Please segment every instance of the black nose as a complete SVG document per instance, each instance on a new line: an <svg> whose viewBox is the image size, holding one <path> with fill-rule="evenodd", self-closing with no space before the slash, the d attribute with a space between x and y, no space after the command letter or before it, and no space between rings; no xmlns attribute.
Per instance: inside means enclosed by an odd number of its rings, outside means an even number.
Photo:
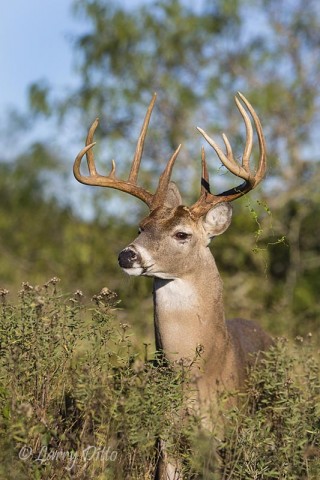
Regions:
<svg viewBox="0 0 320 480"><path fill-rule="evenodd" d="M118 255L118 260L120 267L125 268L132 268L134 262L138 261L138 254L133 249L127 248L120 252L119 257Z"/></svg>

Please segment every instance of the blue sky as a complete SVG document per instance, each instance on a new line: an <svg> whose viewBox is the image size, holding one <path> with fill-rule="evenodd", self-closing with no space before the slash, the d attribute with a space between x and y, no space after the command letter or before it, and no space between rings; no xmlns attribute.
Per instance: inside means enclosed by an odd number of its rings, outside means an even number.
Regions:
<svg viewBox="0 0 320 480"><path fill-rule="evenodd" d="M15 107L20 108L26 105L27 86L32 82L45 79L57 89L73 85L76 80L73 69L74 62L71 38L85 29L85 20L81 21L72 14L72 8L73 0L9 0L2 3L0 18L0 57L1 61L0 84L0 119L8 107ZM121 0L121 3L131 7L143 2L140 0ZM202 6L203 0L197 0L198 7ZM145 4L149 0L144 0Z"/></svg>
<svg viewBox="0 0 320 480"><path fill-rule="evenodd" d="M75 73L75 55L72 45L72 40L87 29L87 20L76 18L72 11L74 0L8 0L1 5L0 24L0 58L1 62L0 77L0 139L2 146L2 159L9 160L29 146L30 141L41 139L48 142L55 141L51 121L44 121L38 122L36 129L32 131L24 131L22 135L16 135L8 121L8 113L13 110L19 113L27 113L27 92L31 83L44 80L52 87L54 92L62 94L65 90L75 85L79 78ZM74 128L64 127L63 133L54 147L59 146L62 151L70 148L73 153ZM121 4L132 7L141 2L141 0L121 0Z"/></svg>
<svg viewBox="0 0 320 480"><path fill-rule="evenodd" d="M41 80L46 80L57 92L76 84L77 78L73 69L75 62L72 44L72 38L85 29L85 20L76 19L72 13L73 0L8 0L1 5L0 24L0 57L1 61L0 80L0 127L2 158L10 161L29 144L29 131L24 131L23 135L14 136L14 131L6 126L7 114L12 109L25 113L27 109L27 95L28 87L31 83ZM86 193L81 189L81 200L74 192L80 188L71 175L73 159L81 146L78 136L73 127L65 125L57 140L53 134L50 122L41 121L36 130L36 139L41 138L49 139L49 142L65 161L65 170L71 174L65 181L69 184L51 185L54 190L63 189L63 199L71 204L76 200L77 208L84 215L93 216L87 204ZM122 0L122 3L132 6L140 0Z"/></svg>
<svg viewBox="0 0 320 480"><path fill-rule="evenodd" d="M41 79L48 79L50 83L59 86L71 85L73 81L72 68L73 62L70 38L72 33L79 31L80 25L73 17L71 11L72 0L31 0L27 1L11 0L2 4L0 19L0 54L1 62L0 85L0 110L2 114L10 107L20 108L25 106L27 87L31 82Z"/></svg>
<svg viewBox="0 0 320 480"><path fill-rule="evenodd" d="M56 139L52 129L52 122L41 121L34 132L27 130L15 136L15 131L7 126L8 112L13 109L26 113L27 109L27 96L28 86L33 82L40 80L46 80L58 91L74 85L77 79L73 71L74 61L74 53L72 48L71 39L76 33L84 29L84 24L74 18L71 9L73 0L10 0L2 4L0 19L0 56L1 60L0 83L0 125L2 158L10 161L18 153L23 152L30 142L30 138L47 138L55 151L60 152L61 158L65 159L65 172L70 172L67 190L64 183L51 185L54 191L64 189L63 199L71 204L75 199L76 184L71 175L73 158L79 146L72 138L72 133L66 126Z"/></svg>

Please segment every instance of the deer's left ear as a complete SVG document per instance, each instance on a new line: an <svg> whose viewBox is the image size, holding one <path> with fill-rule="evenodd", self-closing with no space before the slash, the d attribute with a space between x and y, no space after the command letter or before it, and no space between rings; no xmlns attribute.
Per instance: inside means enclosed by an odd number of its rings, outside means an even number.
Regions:
<svg viewBox="0 0 320 480"><path fill-rule="evenodd" d="M215 236L222 234L229 226L231 222L232 214L232 206L228 203L219 203L211 209L209 211L206 215L203 220L203 226L207 234L210 239Z"/></svg>

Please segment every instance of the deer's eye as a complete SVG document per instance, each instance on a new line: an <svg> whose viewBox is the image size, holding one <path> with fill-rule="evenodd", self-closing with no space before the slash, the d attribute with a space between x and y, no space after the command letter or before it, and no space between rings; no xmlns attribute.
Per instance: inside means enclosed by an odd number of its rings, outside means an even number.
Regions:
<svg viewBox="0 0 320 480"><path fill-rule="evenodd" d="M178 240L186 240L191 237L191 234L189 234L185 232L179 232L181 231L174 233L174 237Z"/></svg>

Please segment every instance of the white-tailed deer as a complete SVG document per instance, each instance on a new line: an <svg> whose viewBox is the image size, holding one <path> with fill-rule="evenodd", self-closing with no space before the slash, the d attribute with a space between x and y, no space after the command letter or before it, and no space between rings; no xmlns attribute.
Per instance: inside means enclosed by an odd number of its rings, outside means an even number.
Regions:
<svg viewBox="0 0 320 480"><path fill-rule="evenodd" d="M266 168L266 153L265 142L260 121L253 108L246 98L240 92L235 100L246 126L246 141L241 165L235 160L227 137L223 135L226 153L202 130L197 128L217 154L222 163L230 172L244 180L242 184L225 192L215 195L210 192L209 180L204 150L201 155L202 165L201 195L193 206L183 206L178 188L170 180L172 169L181 147L174 152L160 178L155 195L136 184L147 130L156 96L151 101L142 127L128 180L117 180L114 161L110 174L105 177L97 173L92 150L94 133L98 124L98 119L93 123L87 136L86 145L77 156L74 165L74 175L79 182L89 185L108 187L129 193L146 203L151 212L140 224L140 235L119 254L119 264L128 275L144 275L154 277L154 316L156 349L163 352L170 361L193 359L200 346L202 351L200 368L197 362L194 370L199 396L199 405L202 411L217 397L217 391L241 389L245 380L248 366L255 360L252 354L266 349L270 344L270 337L255 323L242 319L225 320L221 279L209 247L212 238L223 233L230 225L232 213L230 202L249 192L262 181ZM253 119L259 142L260 159L255 173L250 169L249 163L253 142L253 128L244 104ZM176 479L181 478L173 466L168 465L163 471L161 478ZM83 176L80 172L81 160L86 153L89 176Z"/></svg>

